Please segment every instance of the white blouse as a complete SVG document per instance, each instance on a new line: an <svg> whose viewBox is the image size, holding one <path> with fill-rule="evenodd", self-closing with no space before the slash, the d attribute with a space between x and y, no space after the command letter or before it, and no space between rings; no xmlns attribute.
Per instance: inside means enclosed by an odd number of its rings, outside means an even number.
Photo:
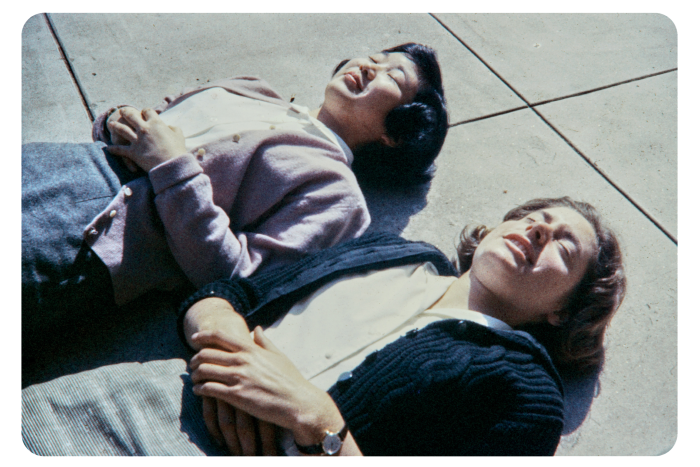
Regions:
<svg viewBox="0 0 700 467"><path fill-rule="evenodd" d="M440 298L457 278L438 275L434 265L430 262L419 265L410 265L354 275L337 280L326 285L298 304L265 331L265 335L292 361L306 379L323 390L328 390L337 380L341 374L358 366L366 356L394 341L411 329L420 329L435 321L450 318L468 320L490 327L511 330L507 323L471 310L446 308L428 309Z"/></svg>
<svg viewBox="0 0 700 467"><path fill-rule="evenodd" d="M431 262L410 265L348 276L329 283L304 300L299 302L287 313L265 331L265 335L291 360L305 378L317 387L326 391L341 377L360 365L367 355L388 345L410 330L422 328L435 321L452 318L472 321L484 326L511 331L511 326L495 318L471 310L446 308L428 309L440 298L457 278L440 276ZM300 455L290 431L282 430L279 448L289 456Z"/></svg>
<svg viewBox="0 0 700 467"><path fill-rule="evenodd" d="M246 131L271 129L286 132L302 131L327 140L343 150L351 164L353 160L352 152L342 139L317 119L311 116L307 107L291 104L291 109L287 109L282 106L234 94L220 87L213 87L194 94L176 105L162 112L160 116L167 125L180 127L185 137L185 144L188 151L205 145L214 141Z"/></svg>

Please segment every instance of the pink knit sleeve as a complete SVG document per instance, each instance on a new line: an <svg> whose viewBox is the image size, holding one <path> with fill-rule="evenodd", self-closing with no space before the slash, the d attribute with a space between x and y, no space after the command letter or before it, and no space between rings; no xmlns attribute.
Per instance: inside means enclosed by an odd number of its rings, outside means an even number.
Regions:
<svg viewBox="0 0 700 467"><path fill-rule="evenodd" d="M266 267L295 261L306 254L358 236L369 226L370 218L362 194L347 164L327 155L327 147L277 144L264 147L247 168L244 181L236 195L236 205L232 212L226 212L214 203L214 193L210 177L203 173L194 156L186 155L153 169L149 175L156 194L155 202L160 217L163 222L171 252L186 275L198 287L219 279L249 275L262 266ZM241 225L239 216L250 216L251 211L258 214Z"/></svg>
<svg viewBox="0 0 700 467"><path fill-rule="evenodd" d="M190 281L199 287L215 280L231 277L241 259L241 255L245 248L245 243L238 239L229 228L230 221L227 213L213 202L213 191L209 177L204 173L194 157L189 154L167 162L151 170L149 174L156 196L155 201L157 210L165 228L166 238L173 256Z"/></svg>
<svg viewBox="0 0 700 467"><path fill-rule="evenodd" d="M255 225L239 234L245 236L247 243L247 257L251 259L247 268L241 267L240 274L246 276L253 272L260 262L266 268L295 261L310 253L330 247L343 241L358 237L367 229L370 223L370 216L362 193L344 157L338 157L339 152L321 144L272 144L265 147L265 153L251 161L247 171L246 199L253 200L268 197L268 202L275 203L271 215L262 216Z"/></svg>

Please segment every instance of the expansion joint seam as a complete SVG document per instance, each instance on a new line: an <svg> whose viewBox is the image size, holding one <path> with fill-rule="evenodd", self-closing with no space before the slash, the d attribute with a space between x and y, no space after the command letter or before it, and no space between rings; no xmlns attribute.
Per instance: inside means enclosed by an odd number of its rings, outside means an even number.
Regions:
<svg viewBox="0 0 700 467"><path fill-rule="evenodd" d="M532 104L526 99L480 56L443 22L432 13L430 14L435 20L468 50L516 95L527 105L525 106L453 124L452 127L500 115L527 108L531 110L553 131L563 140L587 163L598 173L616 190L668 237L673 243L677 245L677 238L667 229L649 212L637 202L620 186L616 183L594 162L580 150L537 110L534 106L539 106L554 101L582 95L639 80L648 78L675 71L677 68L670 69L636 78L609 85L559 98Z"/></svg>
<svg viewBox="0 0 700 467"><path fill-rule="evenodd" d="M49 14L47 13L43 13L45 18L50 32L56 43L62 59L66 65L69 73L77 89L78 93L91 121L94 122L95 117L88 103L88 100L76 72L71 63L61 40L56 31L55 26Z"/></svg>

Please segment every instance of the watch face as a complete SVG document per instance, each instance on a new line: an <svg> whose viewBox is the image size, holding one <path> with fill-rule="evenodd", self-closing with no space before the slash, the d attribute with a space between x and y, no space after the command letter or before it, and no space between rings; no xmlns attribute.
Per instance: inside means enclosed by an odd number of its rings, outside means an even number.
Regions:
<svg viewBox="0 0 700 467"><path fill-rule="evenodd" d="M327 455L333 455L337 454L340 450L342 446L342 442L338 434L334 433L330 433L325 436L322 444L324 450Z"/></svg>

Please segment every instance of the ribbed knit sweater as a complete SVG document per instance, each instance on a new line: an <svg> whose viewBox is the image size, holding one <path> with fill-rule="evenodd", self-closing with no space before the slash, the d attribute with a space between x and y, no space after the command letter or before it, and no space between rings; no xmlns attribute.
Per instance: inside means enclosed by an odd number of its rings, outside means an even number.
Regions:
<svg viewBox="0 0 700 467"><path fill-rule="evenodd" d="M448 319L414 330L380 350L369 355L362 364L353 370L350 377L335 384L328 392L339 408L364 455L553 455L556 449L563 425L562 381L545 350L529 334L518 331L500 331L471 322ZM270 325L294 304L328 282L350 274L430 261L441 275L458 275L449 260L433 246L419 242L411 242L390 234L370 234L310 256L299 262L244 279L219 281L202 288L181 306L180 333L184 314L195 301L212 296L224 298L246 319L249 327Z"/></svg>

